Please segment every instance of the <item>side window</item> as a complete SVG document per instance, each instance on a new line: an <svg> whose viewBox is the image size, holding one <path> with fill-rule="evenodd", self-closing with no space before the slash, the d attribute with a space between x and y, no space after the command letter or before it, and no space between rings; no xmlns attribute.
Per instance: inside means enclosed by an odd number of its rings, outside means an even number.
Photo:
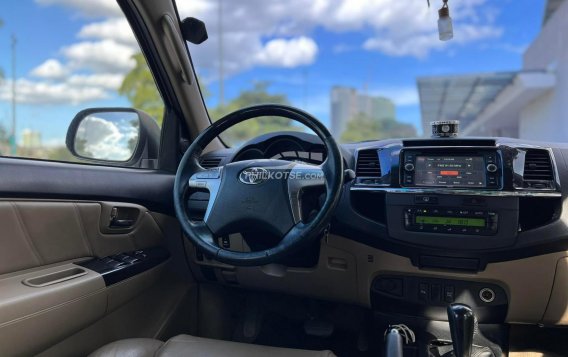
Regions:
<svg viewBox="0 0 568 357"><path fill-rule="evenodd" d="M100 7L91 7L90 2L48 1L18 1L5 8L0 17L0 127L0 156L136 167L154 167L156 163L161 123L163 119L164 105L148 67L128 23L116 2L112 1ZM50 24L44 32L37 24ZM149 151L154 157L146 157Z"/></svg>

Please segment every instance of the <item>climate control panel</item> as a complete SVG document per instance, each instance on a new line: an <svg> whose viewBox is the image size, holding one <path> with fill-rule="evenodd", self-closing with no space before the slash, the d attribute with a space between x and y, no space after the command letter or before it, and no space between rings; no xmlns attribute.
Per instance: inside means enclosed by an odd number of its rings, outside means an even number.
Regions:
<svg viewBox="0 0 568 357"><path fill-rule="evenodd" d="M407 207L404 211L404 228L410 231L449 234L486 235L496 235L498 228L498 223L499 215L494 211L475 209L432 207Z"/></svg>

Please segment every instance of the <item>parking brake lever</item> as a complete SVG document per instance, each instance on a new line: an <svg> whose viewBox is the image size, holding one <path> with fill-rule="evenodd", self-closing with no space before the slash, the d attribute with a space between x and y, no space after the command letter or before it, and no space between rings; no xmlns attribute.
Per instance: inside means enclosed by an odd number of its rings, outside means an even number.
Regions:
<svg viewBox="0 0 568 357"><path fill-rule="evenodd" d="M473 337L475 329L475 317L474 313L470 307L464 304L452 304L448 306L447 311L453 346L453 355L456 357L471 357L473 342Z"/></svg>

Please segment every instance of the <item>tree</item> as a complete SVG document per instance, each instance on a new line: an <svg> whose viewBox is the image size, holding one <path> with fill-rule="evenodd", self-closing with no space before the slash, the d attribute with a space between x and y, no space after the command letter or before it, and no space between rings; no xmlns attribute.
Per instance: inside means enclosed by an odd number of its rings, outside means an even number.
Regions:
<svg viewBox="0 0 568 357"><path fill-rule="evenodd" d="M135 67L126 75L118 91L122 95L126 96L134 108L144 111L157 120L160 126L163 119L164 105L155 83L153 77L142 53L139 53L132 56L136 63Z"/></svg>
<svg viewBox="0 0 568 357"><path fill-rule="evenodd" d="M1 123L0 125L0 156L5 154L5 149L7 152L8 148L8 142L9 144L8 136L7 132L5 128Z"/></svg>
<svg viewBox="0 0 568 357"><path fill-rule="evenodd" d="M255 137L266 133L278 131L297 131L303 128L296 126L292 120L280 117L261 117L255 119L246 121L236 125L225 132L221 136L224 142L231 146L237 145ZM232 112L239 109L257 104L264 104L268 103L275 104L290 104L285 94L272 94L268 92L269 82L256 82L252 89L242 91L239 95L224 106L220 106L210 110L210 116L215 121Z"/></svg>
<svg viewBox="0 0 568 357"><path fill-rule="evenodd" d="M67 147L63 145L64 146L58 146L51 148L45 148L45 158L49 160L63 161L68 162L81 162L81 160L71 154Z"/></svg>
<svg viewBox="0 0 568 357"><path fill-rule="evenodd" d="M7 132L5 128L1 123L0 126L0 143L6 141L7 143L8 139L8 135Z"/></svg>
<svg viewBox="0 0 568 357"><path fill-rule="evenodd" d="M157 120L158 124L161 125L163 119L164 105L161 97L157 88L151 72L142 53L137 53L132 57L136 63L135 67L126 75L118 91L122 95L126 96L134 108L144 111ZM201 86L201 83L198 79L203 96L207 98L208 94L207 89Z"/></svg>
<svg viewBox="0 0 568 357"><path fill-rule="evenodd" d="M367 140L378 140L390 138L398 138L415 137L417 134L414 125L398 122L395 118L379 119L374 119L369 117L363 113L360 113L348 122L346 130L341 134L341 142L355 142Z"/></svg>

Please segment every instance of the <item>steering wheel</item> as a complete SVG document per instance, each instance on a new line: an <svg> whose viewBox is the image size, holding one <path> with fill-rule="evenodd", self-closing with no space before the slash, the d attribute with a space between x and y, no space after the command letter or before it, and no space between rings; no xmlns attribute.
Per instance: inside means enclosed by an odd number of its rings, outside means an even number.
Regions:
<svg viewBox="0 0 568 357"><path fill-rule="evenodd" d="M183 156L177 171L174 187L174 204L176 215L187 238L202 251L218 261L239 266L264 265L278 261L281 257L294 251L318 235L326 228L339 199L343 182L343 160L337 144L325 126L309 114L298 109L284 105L268 104L240 109L215 122L201 133L192 143ZM203 150L211 141L229 128L244 121L263 116L278 116L300 122L315 132L322 140L326 149L326 160L319 166L273 159L249 160L230 163L218 168L206 169L200 165L199 159ZM216 244L216 237L240 231L245 227L262 228L282 238L275 247L259 251L239 252L225 249ZM300 196L304 188L325 185L326 198L318 213L306 223L302 221ZM188 193L192 190L209 190L210 196L203 221L192 221L187 213Z"/></svg>

